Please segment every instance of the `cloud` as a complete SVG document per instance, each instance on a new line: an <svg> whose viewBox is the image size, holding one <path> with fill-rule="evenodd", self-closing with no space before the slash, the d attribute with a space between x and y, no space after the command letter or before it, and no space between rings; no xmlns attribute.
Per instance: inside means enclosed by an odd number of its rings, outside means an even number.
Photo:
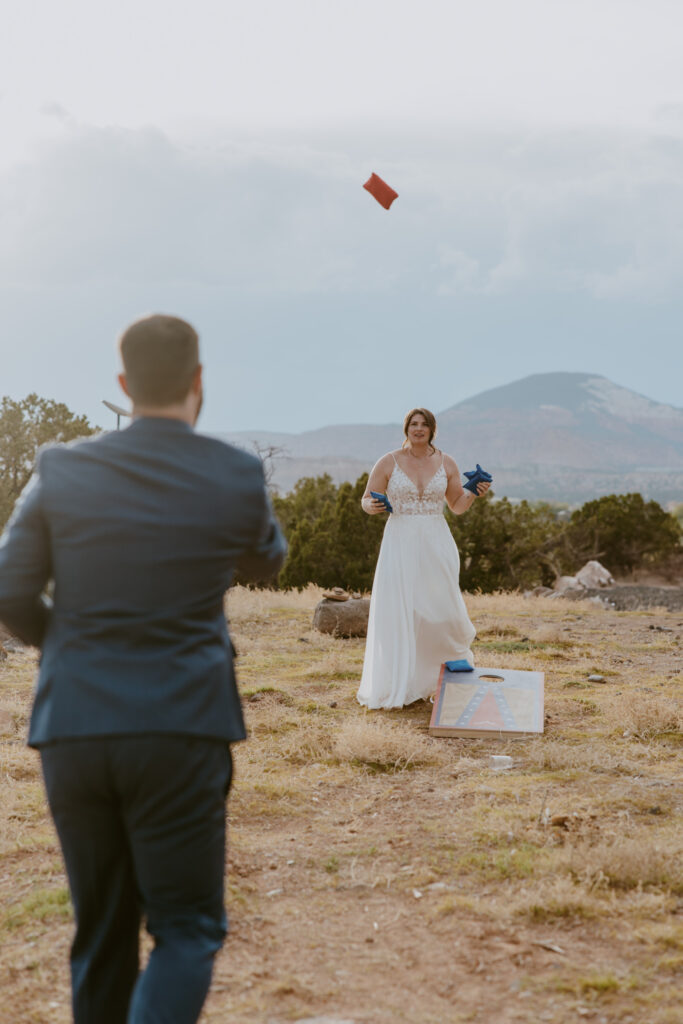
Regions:
<svg viewBox="0 0 683 1024"><path fill-rule="evenodd" d="M669 122L677 126L678 124L683 123L683 103L677 102L670 102L656 106L654 112L654 118L665 123Z"/></svg>
<svg viewBox="0 0 683 1024"><path fill-rule="evenodd" d="M441 295L453 294L457 292L478 289L481 276L480 262L461 250L455 249L445 245L440 254L440 265L448 274L448 279L442 282L437 288L437 293Z"/></svg>
<svg viewBox="0 0 683 1024"><path fill-rule="evenodd" d="M250 294L378 294L405 291L444 296L551 292L582 293L607 301L626 294L648 300L680 289L683 275L683 139L590 131L518 134L471 130L443 137L395 132L280 138L225 135L187 145L155 129L96 128L76 123L57 105L49 113L62 121L61 133L4 176L0 193L0 274L14 287L47 288L109 283L112 288L151 282L212 287ZM383 175L400 191L399 201L386 213L360 188L371 169Z"/></svg>
<svg viewBox="0 0 683 1024"><path fill-rule="evenodd" d="M599 137L587 132L568 137L531 137L487 155L496 162L497 177L486 179L486 148L473 155L469 170L475 174L479 165L485 186L472 197L485 222L495 220L496 230L485 247L475 233L468 238L469 247L445 248L439 256L445 279L439 291L491 294L541 292L582 293L599 299L638 298L646 301L675 294L683 282L683 141L673 138L642 137L614 134Z"/></svg>
<svg viewBox="0 0 683 1024"><path fill-rule="evenodd" d="M49 118L53 118L59 121L64 122L70 120L71 116L68 110L60 104L54 101L44 102L40 109L40 113Z"/></svg>
<svg viewBox="0 0 683 1024"><path fill-rule="evenodd" d="M20 286L93 282L178 281L260 292L319 291L364 287L358 255L371 249L378 218L344 158L305 147L299 153L286 146L274 153L272 147L225 144L204 149L176 144L153 128L138 131L71 127L58 142L43 146L35 159L4 176L0 213L5 228L0 244L0 268L5 280ZM391 261L378 260L365 280L381 285Z"/></svg>

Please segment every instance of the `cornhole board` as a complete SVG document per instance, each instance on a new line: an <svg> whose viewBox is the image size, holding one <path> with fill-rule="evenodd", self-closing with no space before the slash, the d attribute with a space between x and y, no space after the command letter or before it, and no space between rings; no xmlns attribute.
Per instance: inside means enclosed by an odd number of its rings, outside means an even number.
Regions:
<svg viewBox="0 0 683 1024"><path fill-rule="evenodd" d="M518 670L477 668L473 672L451 673L442 664L429 729L430 735L450 737L513 738L542 734L544 725L544 673Z"/></svg>

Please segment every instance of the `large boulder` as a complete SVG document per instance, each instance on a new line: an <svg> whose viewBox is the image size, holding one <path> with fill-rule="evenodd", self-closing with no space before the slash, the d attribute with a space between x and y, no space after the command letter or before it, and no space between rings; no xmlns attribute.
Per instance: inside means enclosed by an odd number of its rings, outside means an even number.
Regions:
<svg viewBox="0 0 683 1024"><path fill-rule="evenodd" d="M325 599L321 600L316 607L313 619L313 627L321 632L331 634L338 637L365 637L367 632L370 602L368 598L351 598L345 601Z"/></svg>
<svg viewBox="0 0 683 1024"><path fill-rule="evenodd" d="M576 579L580 585L588 589L596 589L613 585L615 581L610 572L596 560L589 560L576 575Z"/></svg>
<svg viewBox="0 0 683 1024"><path fill-rule="evenodd" d="M551 596L568 596L573 597L581 594L586 590L594 590L614 584L614 580L609 571L596 560L590 560L573 576L561 576L555 582L552 589L556 592Z"/></svg>

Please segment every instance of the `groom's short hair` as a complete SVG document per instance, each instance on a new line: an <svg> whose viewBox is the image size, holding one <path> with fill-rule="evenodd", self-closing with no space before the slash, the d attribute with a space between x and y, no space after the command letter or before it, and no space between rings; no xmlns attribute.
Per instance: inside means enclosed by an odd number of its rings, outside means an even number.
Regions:
<svg viewBox="0 0 683 1024"><path fill-rule="evenodd" d="M135 321L120 335L119 348L130 396L136 404L162 407L185 400L199 364L199 340L197 332L189 323L175 316L154 314Z"/></svg>

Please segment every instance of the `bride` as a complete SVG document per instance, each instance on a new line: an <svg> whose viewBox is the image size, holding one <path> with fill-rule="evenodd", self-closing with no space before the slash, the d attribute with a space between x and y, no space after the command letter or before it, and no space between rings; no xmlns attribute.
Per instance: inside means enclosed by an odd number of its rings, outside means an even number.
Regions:
<svg viewBox="0 0 683 1024"><path fill-rule="evenodd" d="M459 587L459 552L443 515L445 501L456 516L469 510L476 496L463 488L455 461L435 448L436 419L428 409L411 409L404 421L405 440L402 448L384 455L373 468L361 504L370 516L385 511L383 503L371 496L371 491L386 493L393 510L386 524L374 577L363 671L357 698L360 703L370 708L396 708L429 696L436 688L441 663L449 659L465 659L473 666L470 645L475 635ZM478 496L484 495L491 484L479 483Z"/></svg>

